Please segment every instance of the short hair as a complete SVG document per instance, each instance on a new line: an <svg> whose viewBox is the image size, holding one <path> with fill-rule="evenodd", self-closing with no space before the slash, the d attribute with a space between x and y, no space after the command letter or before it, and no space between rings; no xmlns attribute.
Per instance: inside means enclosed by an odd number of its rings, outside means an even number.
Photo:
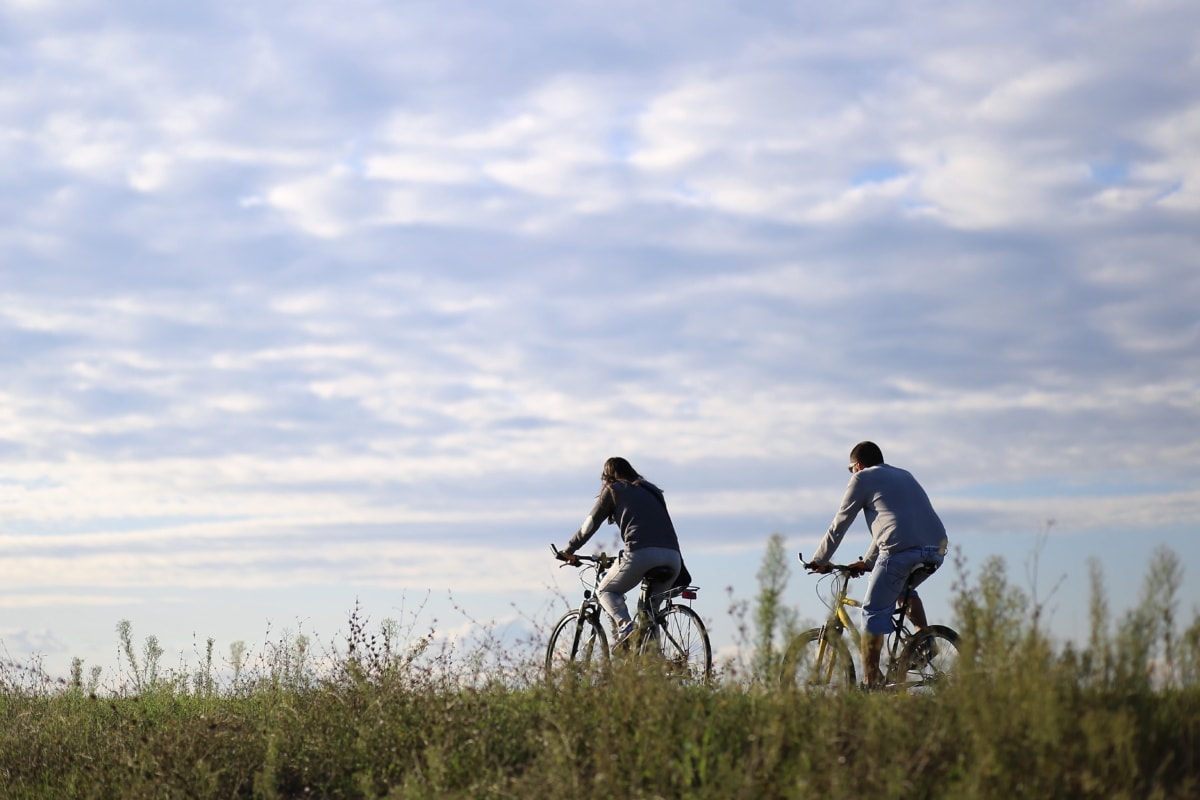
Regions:
<svg viewBox="0 0 1200 800"><path fill-rule="evenodd" d="M874 466L884 463L884 458L879 446L870 441L863 441L856 445L852 450L850 456L851 461L860 465L864 468L868 468Z"/></svg>

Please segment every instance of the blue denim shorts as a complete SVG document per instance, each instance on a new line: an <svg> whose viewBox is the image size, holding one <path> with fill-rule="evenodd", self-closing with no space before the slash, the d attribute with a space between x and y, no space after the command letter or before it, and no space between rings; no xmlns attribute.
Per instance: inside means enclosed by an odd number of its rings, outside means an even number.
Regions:
<svg viewBox="0 0 1200 800"><path fill-rule="evenodd" d="M887 635L893 632L894 628L892 613L911 572L922 563L931 562L940 566L945 558L939 546L927 546L888 553L880 553L870 575L863 605L863 615L867 632L874 635Z"/></svg>

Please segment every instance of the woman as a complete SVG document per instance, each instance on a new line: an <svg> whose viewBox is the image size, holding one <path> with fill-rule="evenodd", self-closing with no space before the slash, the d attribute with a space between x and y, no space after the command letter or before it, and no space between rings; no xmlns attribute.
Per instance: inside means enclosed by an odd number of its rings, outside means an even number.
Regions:
<svg viewBox="0 0 1200 800"><path fill-rule="evenodd" d="M602 487L594 507L561 553L563 560L573 561L573 554L587 542L605 520L618 525L625 548L597 588L598 600L617 624L617 644L621 643L634 629L625 599L625 594L643 580L648 572L659 567L669 567L669 577L655 581L650 587L652 595L669 590L680 572L682 562L678 539L661 490L641 476L624 457L612 457L605 462L602 472Z"/></svg>

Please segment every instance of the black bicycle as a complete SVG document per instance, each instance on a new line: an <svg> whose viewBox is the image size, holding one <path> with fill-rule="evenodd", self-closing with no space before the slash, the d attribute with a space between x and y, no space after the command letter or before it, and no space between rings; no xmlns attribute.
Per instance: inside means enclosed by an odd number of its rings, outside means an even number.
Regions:
<svg viewBox="0 0 1200 800"><path fill-rule="evenodd" d="M650 597L649 585L665 578L664 567L648 572L643 581L635 618L634 632L616 649L658 661L668 675L686 682L705 682L712 676L712 650L706 628L700 617L690 606L677 601L695 601L699 590L697 586L677 587ZM575 554L570 560L552 545L555 557L579 568L584 597L579 607L569 611L556 623L547 648L545 664L549 676L570 665L600 667L606 666L613 654L603 622L603 612L596 594L597 587L616 559L603 553L592 556Z"/></svg>

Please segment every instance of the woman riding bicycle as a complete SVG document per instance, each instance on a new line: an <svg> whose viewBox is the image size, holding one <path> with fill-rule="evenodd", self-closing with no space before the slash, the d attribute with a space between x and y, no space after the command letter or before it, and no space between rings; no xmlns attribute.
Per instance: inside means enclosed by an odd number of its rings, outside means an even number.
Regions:
<svg viewBox="0 0 1200 800"><path fill-rule="evenodd" d="M597 588L598 599L605 610L616 622L618 634L617 646L633 632L633 625L624 595L645 578L649 572L662 568L650 587L651 596L670 590L678 575L682 564L678 539L661 490L641 476L624 457L611 457L603 464L601 490L591 511L560 553L560 558L572 563L574 553L588 541L604 521L618 525L625 548Z"/></svg>

